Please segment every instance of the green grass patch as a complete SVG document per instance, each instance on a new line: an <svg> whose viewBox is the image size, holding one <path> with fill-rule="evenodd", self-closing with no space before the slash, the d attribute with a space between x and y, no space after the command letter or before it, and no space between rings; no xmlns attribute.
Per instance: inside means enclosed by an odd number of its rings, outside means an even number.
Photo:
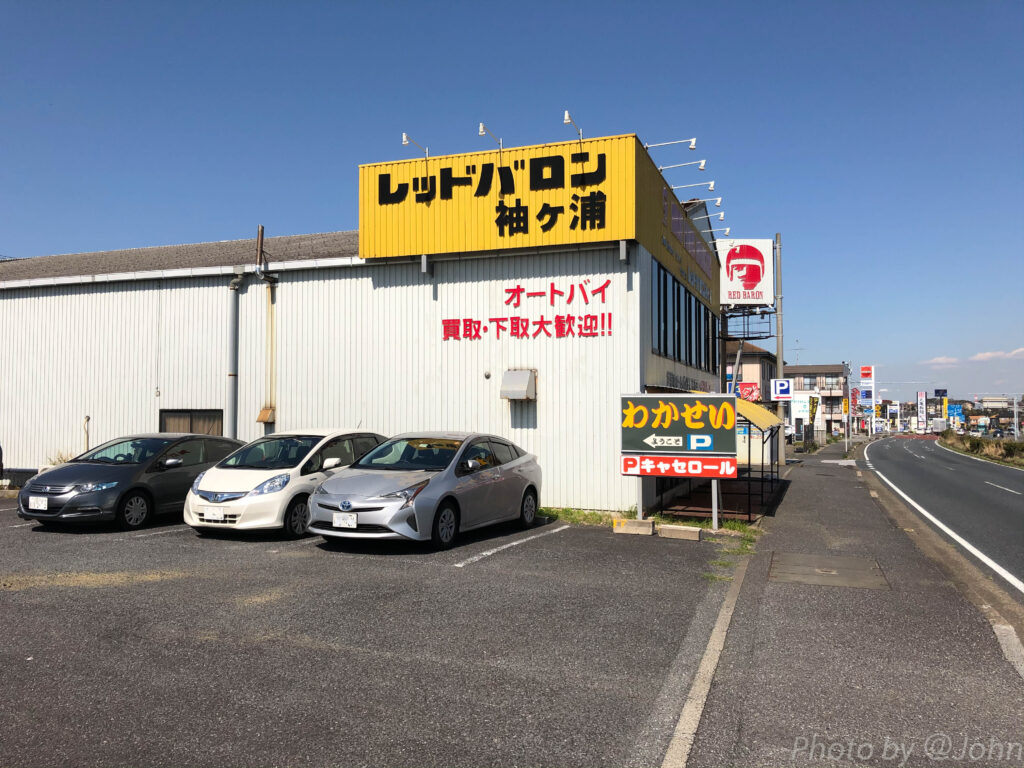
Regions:
<svg viewBox="0 0 1024 768"><path fill-rule="evenodd" d="M591 511L568 508L552 508L542 507L539 515L571 524L611 527L616 516L612 513Z"/></svg>
<svg viewBox="0 0 1024 768"><path fill-rule="evenodd" d="M725 568L735 565L735 561L724 559L717 559L709 562L709 564L717 567L721 567Z"/></svg>
<svg viewBox="0 0 1024 768"><path fill-rule="evenodd" d="M682 525L698 527L711 532L712 522L710 518L694 518L655 514L650 517L658 524L665 524ZM761 535L763 531L743 521L729 519L720 521L719 528L751 536L755 538Z"/></svg>
<svg viewBox="0 0 1024 768"><path fill-rule="evenodd" d="M706 573L702 573L702 577L706 580L711 582L732 581L732 577L716 573L704 572Z"/></svg>

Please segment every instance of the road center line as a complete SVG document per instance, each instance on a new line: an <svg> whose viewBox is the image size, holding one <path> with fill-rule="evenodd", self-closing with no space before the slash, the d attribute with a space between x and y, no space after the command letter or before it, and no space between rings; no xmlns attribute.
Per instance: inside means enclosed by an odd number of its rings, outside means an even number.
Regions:
<svg viewBox="0 0 1024 768"><path fill-rule="evenodd" d="M923 515L931 522L995 572L1017 590L1024 594L1024 581L1016 577L943 523L917 503L880 472L875 470L876 474L912 507Z"/></svg>
<svg viewBox="0 0 1024 768"><path fill-rule="evenodd" d="M498 552L544 536L550 535L570 528L572 526L564 525L559 528L534 535L486 551L454 565L454 567L460 568L473 563Z"/></svg>
<svg viewBox="0 0 1024 768"><path fill-rule="evenodd" d="M1020 492L992 483L986 480L985 483L992 486L1008 492L1012 493L1016 495L1024 495Z"/></svg>

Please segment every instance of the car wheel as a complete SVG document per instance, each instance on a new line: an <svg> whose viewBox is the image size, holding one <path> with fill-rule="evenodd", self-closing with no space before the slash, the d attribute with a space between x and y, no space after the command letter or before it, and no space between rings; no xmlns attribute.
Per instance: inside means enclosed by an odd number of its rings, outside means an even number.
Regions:
<svg viewBox="0 0 1024 768"><path fill-rule="evenodd" d="M524 528L528 528L533 526L536 520L537 506L537 498L534 490L527 490L524 494L521 505L521 509L519 519L520 525Z"/></svg>
<svg viewBox="0 0 1024 768"><path fill-rule="evenodd" d="M117 512L117 521L121 528L128 530L138 529L146 523L150 516L150 502L145 494L138 492L129 493L121 502Z"/></svg>
<svg viewBox="0 0 1024 768"><path fill-rule="evenodd" d="M296 498L290 503L284 516L283 528L286 535L290 538L297 538L301 536L306 532L310 519L310 512L308 502L308 497L301 496Z"/></svg>
<svg viewBox="0 0 1024 768"><path fill-rule="evenodd" d="M432 529L432 542L437 549L449 549L454 543L458 529L458 514L454 506L450 503L444 503L435 514Z"/></svg>

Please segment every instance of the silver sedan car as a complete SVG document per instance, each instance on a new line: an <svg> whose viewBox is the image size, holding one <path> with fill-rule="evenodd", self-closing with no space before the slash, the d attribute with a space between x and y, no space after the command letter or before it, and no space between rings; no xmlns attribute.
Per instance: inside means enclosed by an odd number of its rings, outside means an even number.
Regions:
<svg viewBox="0 0 1024 768"><path fill-rule="evenodd" d="M535 457L502 438L483 433L409 433L390 439L318 486L310 499L311 521L308 530L329 539L336 537L430 541L442 549L450 547L459 533L499 522L518 519L525 528L534 524L538 507L542 473Z"/></svg>

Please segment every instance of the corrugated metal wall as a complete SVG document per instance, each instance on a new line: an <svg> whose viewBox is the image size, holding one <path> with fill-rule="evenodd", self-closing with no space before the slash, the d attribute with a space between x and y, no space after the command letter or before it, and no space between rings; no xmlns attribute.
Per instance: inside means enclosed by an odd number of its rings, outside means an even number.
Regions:
<svg viewBox="0 0 1024 768"><path fill-rule="evenodd" d="M419 264L395 264L285 274L279 292L279 429L312 424L359 425L389 434L418 429L477 430L503 435L539 455L545 475L544 504L623 510L636 503L636 482L619 476L618 395L639 389L638 284L613 249L545 255L437 261L432 279L421 273ZM594 338L564 337L549 337L512 338L507 329L498 340L491 318L528 317L533 335L538 319L552 320L557 314L610 314L612 333ZM537 401L512 403L500 397L502 373L517 367L537 370ZM444 319L474 319L488 327L479 340L443 340ZM609 280L603 303L589 292ZM523 288L518 309L507 303L516 287ZM562 293L551 306L551 286ZM544 297L527 297L525 292L543 292ZM566 303L572 288L573 304ZM586 289L590 304L582 300Z"/></svg>
<svg viewBox="0 0 1024 768"><path fill-rule="evenodd" d="M158 430L160 409L224 407L224 349L226 342L226 288L215 278L196 278L187 280L126 282L24 289L0 292L0 327L6 330L0 360L0 438L7 467L38 467L61 453L74 455L84 450L83 417L90 415L90 442L93 446L123 434Z"/></svg>
<svg viewBox="0 0 1024 768"><path fill-rule="evenodd" d="M435 262L433 277L421 274L419 262L283 272L276 293L277 341L277 430L314 426L360 426L387 434L416 429L482 430L506 436L539 456L545 473L544 505L625 510L637 502L636 483L619 475L619 394L640 390L640 339L649 337L649 311L640 313L640 283L635 262L621 263L617 248ZM226 277L34 288L0 292L0 326L8 331L0 369L0 438L7 466L40 466L61 452L76 454L84 448L82 419L89 414L92 446L122 434L157 430L159 409L224 409L227 398L226 358L229 291ZM249 441L265 432L255 419L268 398L266 378L266 287L249 276L240 294L238 436ZM605 334L590 338L548 336L535 325L541 317L605 315ZM499 397L503 372L516 367L537 370L537 401L512 403ZM481 339L443 340L445 319L481 321ZM492 318L524 317L531 322L529 338L512 338L508 320L499 339ZM592 292L608 281L604 302ZM511 292L521 288L518 309Z"/></svg>

